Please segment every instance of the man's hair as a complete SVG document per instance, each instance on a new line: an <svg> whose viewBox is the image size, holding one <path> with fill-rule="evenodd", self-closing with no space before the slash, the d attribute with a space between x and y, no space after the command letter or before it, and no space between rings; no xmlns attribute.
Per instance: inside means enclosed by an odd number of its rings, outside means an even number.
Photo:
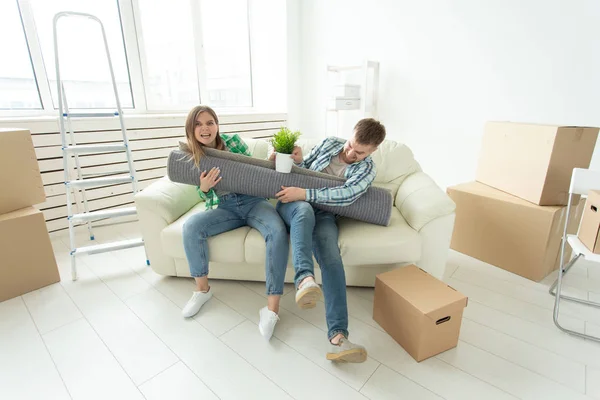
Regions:
<svg viewBox="0 0 600 400"><path fill-rule="evenodd" d="M385 126L378 121L372 118L366 118L359 121L354 128L355 134L355 138L357 142L363 145L369 145L378 146L384 141L386 134Z"/></svg>

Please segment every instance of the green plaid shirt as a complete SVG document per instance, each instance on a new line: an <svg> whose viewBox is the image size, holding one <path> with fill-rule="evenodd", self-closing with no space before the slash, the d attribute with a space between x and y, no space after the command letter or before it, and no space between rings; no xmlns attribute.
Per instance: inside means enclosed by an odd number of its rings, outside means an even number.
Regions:
<svg viewBox="0 0 600 400"><path fill-rule="evenodd" d="M227 150L227 151L238 154L242 154L248 156L252 156L247 145L240 137L238 134L226 135L228 134L220 134L221 137ZM201 199L204 200L206 209L212 209L218 206L219 202L219 199L216 193L213 189L210 189L208 193L203 193L198 185L197 190Z"/></svg>

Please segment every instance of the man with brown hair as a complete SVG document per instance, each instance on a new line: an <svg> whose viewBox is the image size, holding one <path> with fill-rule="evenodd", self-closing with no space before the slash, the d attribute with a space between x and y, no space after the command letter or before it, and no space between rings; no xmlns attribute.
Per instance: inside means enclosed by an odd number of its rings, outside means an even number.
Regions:
<svg viewBox="0 0 600 400"><path fill-rule="evenodd" d="M375 165L370 156L384 140L386 134L385 127L379 122L371 118L359 120L354 129L354 134L349 140L333 137L327 138L314 148L307 157L303 158L301 149L297 146L291 156L297 166L338 176L347 179L342 185L330 188L310 189L291 187L283 187L277 195L278 201L277 210L290 229L290 235L292 246L293 264L295 269L296 301L301 309L314 308L318 300L323 294L314 277L313 251L321 270L329 338L333 350L327 354L326 358L333 361L364 362L367 357L366 348L348 341L348 317L345 272L338 244L338 230L335 214L312 208L311 203L342 207L352 204L369 188L376 176Z"/></svg>

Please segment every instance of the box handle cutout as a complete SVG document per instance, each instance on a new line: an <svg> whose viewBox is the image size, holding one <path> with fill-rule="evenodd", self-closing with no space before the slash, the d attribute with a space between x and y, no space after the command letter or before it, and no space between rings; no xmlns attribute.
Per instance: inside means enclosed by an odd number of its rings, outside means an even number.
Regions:
<svg viewBox="0 0 600 400"><path fill-rule="evenodd" d="M591 209L593 212L597 212L597 207L593 205L592 204Z"/></svg>
<svg viewBox="0 0 600 400"><path fill-rule="evenodd" d="M452 318L449 316L442 318L436 321L436 325L439 325L450 320Z"/></svg>

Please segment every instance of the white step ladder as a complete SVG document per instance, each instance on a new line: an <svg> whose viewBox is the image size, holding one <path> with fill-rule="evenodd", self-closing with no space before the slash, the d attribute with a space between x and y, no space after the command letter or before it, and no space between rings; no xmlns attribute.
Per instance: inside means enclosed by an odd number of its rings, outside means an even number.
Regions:
<svg viewBox="0 0 600 400"><path fill-rule="evenodd" d="M53 23L56 77L58 93L59 111L59 119L63 157L64 179L66 192L70 246L72 280L77 280L76 256L84 254L93 254L141 246L145 243L139 238L76 248L74 226L79 223L87 223L90 240L94 240L92 221L103 219L123 217L137 214L135 207L122 208L111 210L89 211L85 189L116 184L131 183L133 194L137 193L137 182L122 111L117 89L116 82L104 27L100 19L90 14L75 12L59 12L54 16ZM67 98L60 75L59 50L58 45L57 24L59 19L69 17L87 18L98 23L101 29L116 102L117 111L106 113L71 113L68 107ZM72 127L71 118L98 118L101 117L113 118L118 117L123 139L122 143L112 144L104 144L78 145ZM125 152L129 169L104 173L101 177L87 178L82 172L79 158L80 154L99 154L109 152ZM79 205L78 194L83 198L84 212L73 214L72 208L71 192ZM69 170L69 161L74 157L77 179L71 180ZM66 141L68 131L70 140Z"/></svg>

